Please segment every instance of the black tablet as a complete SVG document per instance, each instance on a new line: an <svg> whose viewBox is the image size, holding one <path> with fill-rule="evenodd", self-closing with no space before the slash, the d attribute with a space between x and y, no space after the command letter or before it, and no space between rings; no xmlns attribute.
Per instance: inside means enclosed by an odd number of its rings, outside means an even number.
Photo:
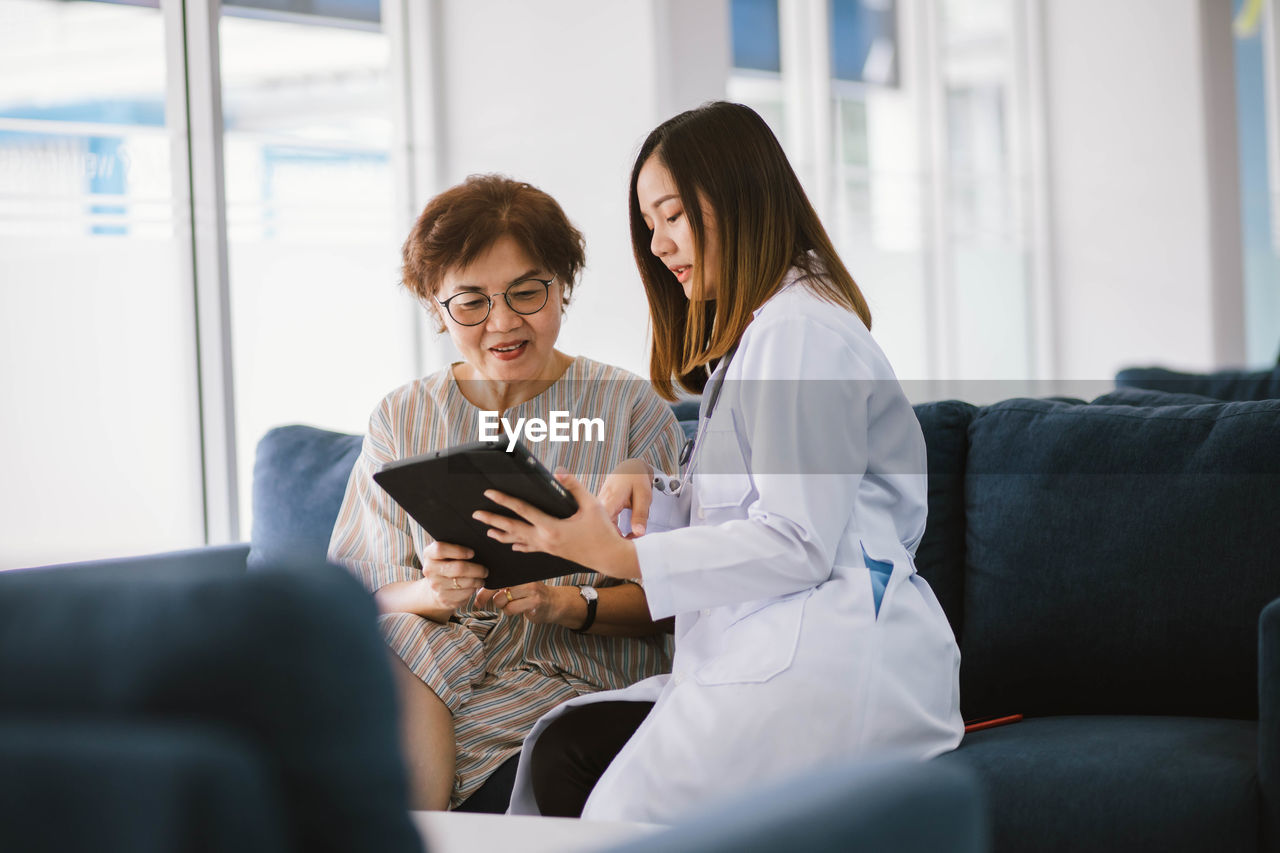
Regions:
<svg viewBox="0 0 1280 853"><path fill-rule="evenodd" d="M437 541L467 546L476 553L473 561L489 569L485 587L495 589L589 570L576 563L544 553L520 553L486 535L490 527L472 518L473 511L484 510L510 516L515 515L482 496L486 489L495 489L521 499L557 518L566 518L578 510L575 499L519 441L509 450L506 436L501 441L470 443L389 463L373 475L375 481L419 524Z"/></svg>

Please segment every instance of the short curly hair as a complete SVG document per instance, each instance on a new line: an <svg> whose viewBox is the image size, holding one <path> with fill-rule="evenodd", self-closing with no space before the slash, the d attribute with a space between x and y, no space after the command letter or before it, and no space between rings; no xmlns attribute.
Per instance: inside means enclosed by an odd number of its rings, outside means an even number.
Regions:
<svg viewBox="0 0 1280 853"><path fill-rule="evenodd" d="M563 284L563 303L567 305L571 291L585 263L585 241L580 231L570 222L560 205L547 193L527 183L496 174L471 175L465 181L435 196L425 207L403 245L402 284L425 304L430 304L448 270L470 265L504 236L511 236L530 257L546 267Z"/></svg>

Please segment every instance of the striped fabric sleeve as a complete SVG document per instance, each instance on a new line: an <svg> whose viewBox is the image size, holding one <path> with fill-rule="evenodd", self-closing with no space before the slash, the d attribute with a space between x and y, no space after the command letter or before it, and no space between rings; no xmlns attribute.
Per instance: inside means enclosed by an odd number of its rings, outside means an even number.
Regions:
<svg viewBox="0 0 1280 853"><path fill-rule="evenodd" d="M409 529L410 520L402 508L374 482L371 475L397 456L391 425L390 399L383 402L371 417L367 434L348 483L335 525L328 552L331 561L347 566L371 592L389 583L416 580L422 577L421 567Z"/></svg>

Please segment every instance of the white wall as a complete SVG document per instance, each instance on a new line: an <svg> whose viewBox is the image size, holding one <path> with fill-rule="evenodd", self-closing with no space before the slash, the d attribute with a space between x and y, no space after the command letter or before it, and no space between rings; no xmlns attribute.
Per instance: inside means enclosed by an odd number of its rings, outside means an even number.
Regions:
<svg viewBox="0 0 1280 853"><path fill-rule="evenodd" d="M1066 379L1104 379L1123 366L1154 363L1200 370L1244 362L1235 107L1231 97L1231 0L1042 0L1045 14L1047 96L1058 377Z"/></svg>
<svg viewBox="0 0 1280 853"><path fill-rule="evenodd" d="M626 211L628 178L634 155L650 129L677 112L724 95L729 63L728 0L562 0L553 5L522 0L443 0L440 23L441 131L444 135L441 179L446 187L475 172L501 172L533 184L554 195L587 239L588 267L576 291L560 340L562 350L617 364L647 377L647 307L631 255Z"/></svg>
<svg viewBox="0 0 1280 853"><path fill-rule="evenodd" d="M1044 22L1054 348L1049 373L1056 379L1107 380L1123 366L1156 363L1202 371L1244 360L1238 197L1229 0L1025 0L1040 4ZM440 0L439 129L441 136L440 189L478 171L500 171L531 182L554 194L588 238L588 268L562 334L562 348L647 373L646 310L628 243L625 207L626 181L633 154L649 129L676 112L724 94L729 64L728 0L559 0L554 4L506 0ZM446 342L436 341L430 368L451 356Z"/></svg>

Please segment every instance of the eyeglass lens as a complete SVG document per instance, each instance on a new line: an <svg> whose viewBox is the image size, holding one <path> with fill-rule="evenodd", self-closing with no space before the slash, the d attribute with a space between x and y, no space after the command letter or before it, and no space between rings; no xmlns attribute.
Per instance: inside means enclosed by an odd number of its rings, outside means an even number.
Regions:
<svg viewBox="0 0 1280 853"><path fill-rule="evenodd" d="M515 282L503 294L508 306L515 312L522 315L534 314L543 308L548 300L549 282L533 279ZM492 299L484 293L467 293L459 295L447 301L448 311L455 321L462 325L477 325L486 319L491 309Z"/></svg>

